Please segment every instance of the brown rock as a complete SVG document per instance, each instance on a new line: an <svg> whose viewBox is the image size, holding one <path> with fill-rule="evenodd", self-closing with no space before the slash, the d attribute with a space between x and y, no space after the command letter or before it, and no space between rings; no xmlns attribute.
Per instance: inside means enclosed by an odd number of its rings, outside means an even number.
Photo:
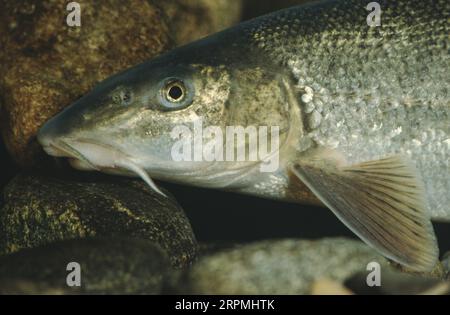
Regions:
<svg viewBox="0 0 450 315"><path fill-rule="evenodd" d="M169 24L172 30L172 36L177 45L182 45L220 31L233 25L239 22L241 18L242 0L163 0L161 1L156 1L164 10L169 20Z"/></svg>
<svg viewBox="0 0 450 315"><path fill-rule="evenodd" d="M0 103L0 124L2 135L8 150L15 160L22 165L29 165L36 157L39 147L34 139L38 129L48 119L88 91L98 82L117 72L156 56L170 47L169 30L161 10L149 1L141 0L123 0L85 1L81 3L81 27L69 27L66 23L68 1L62 0L41 1L37 0L17 1L0 0Z"/></svg>

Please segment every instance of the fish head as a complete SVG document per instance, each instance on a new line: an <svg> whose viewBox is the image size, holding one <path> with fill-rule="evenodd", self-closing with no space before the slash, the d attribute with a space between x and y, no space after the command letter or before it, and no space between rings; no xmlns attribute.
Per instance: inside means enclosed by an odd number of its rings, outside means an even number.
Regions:
<svg viewBox="0 0 450 315"><path fill-rule="evenodd" d="M38 140L49 155L68 158L73 167L83 170L95 170L122 175L140 174L146 173L155 178L176 182L191 183L194 179L199 186L228 185L234 178L260 162L243 160L229 160L225 158L226 135L228 126L267 126L270 134L270 126L276 125L285 131L288 113L285 92L277 73L273 71L268 71L241 56L220 53L212 57L208 51L219 51L214 39L211 45L199 44L180 48L158 58L125 71L102 82L89 93L47 122L39 131ZM224 160L204 158L203 149L213 140L222 144ZM222 136L218 137L216 132L221 132ZM209 134L203 132L209 128Z"/></svg>

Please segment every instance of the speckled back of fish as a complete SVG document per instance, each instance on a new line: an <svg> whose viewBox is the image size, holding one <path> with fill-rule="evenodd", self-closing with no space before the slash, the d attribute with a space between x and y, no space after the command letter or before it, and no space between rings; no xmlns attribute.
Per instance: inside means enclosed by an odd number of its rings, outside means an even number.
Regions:
<svg viewBox="0 0 450 315"><path fill-rule="evenodd" d="M449 47L450 25L450 2L445 0L427 1L379 1L381 12L381 27L368 27L366 19L370 12L366 10L364 1L329 1L317 6L292 8L269 16L248 26L248 38L257 47L291 71L301 92L299 96L306 137L302 138L300 147L303 151L315 143L342 151L350 163L373 160L393 154L403 154L414 160L421 174L429 199L431 214L436 219L450 220L450 60Z"/></svg>

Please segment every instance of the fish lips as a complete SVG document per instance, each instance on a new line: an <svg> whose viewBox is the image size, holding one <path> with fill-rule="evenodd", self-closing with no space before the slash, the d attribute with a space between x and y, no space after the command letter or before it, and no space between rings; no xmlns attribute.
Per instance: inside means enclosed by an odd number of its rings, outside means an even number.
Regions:
<svg viewBox="0 0 450 315"><path fill-rule="evenodd" d="M116 162L125 159L129 159L129 157L120 151L113 147L88 140L73 140L65 139L52 142L42 143L44 151L49 155L60 158L68 158L69 162L74 168L82 170L101 170L105 169L116 168Z"/></svg>

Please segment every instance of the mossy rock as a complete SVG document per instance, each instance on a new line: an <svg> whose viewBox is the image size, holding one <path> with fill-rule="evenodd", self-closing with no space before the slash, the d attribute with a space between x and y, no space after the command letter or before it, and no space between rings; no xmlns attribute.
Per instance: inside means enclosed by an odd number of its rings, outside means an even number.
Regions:
<svg viewBox="0 0 450 315"><path fill-rule="evenodd" d="M0 211L0 253L4 254L14 252L22 248L36 247L60 240L88 237L111 237L122 236L154 241L167 253L173 266L181 268L190 265L197 253L197 243L190 224L183 210L173 198L161 196L148 188L141 181L108 176L95 175L79 178L64 175L58 176L50 176L35 172L25 172L14 178L6 187L4 193L4 206Z"/></svg>

